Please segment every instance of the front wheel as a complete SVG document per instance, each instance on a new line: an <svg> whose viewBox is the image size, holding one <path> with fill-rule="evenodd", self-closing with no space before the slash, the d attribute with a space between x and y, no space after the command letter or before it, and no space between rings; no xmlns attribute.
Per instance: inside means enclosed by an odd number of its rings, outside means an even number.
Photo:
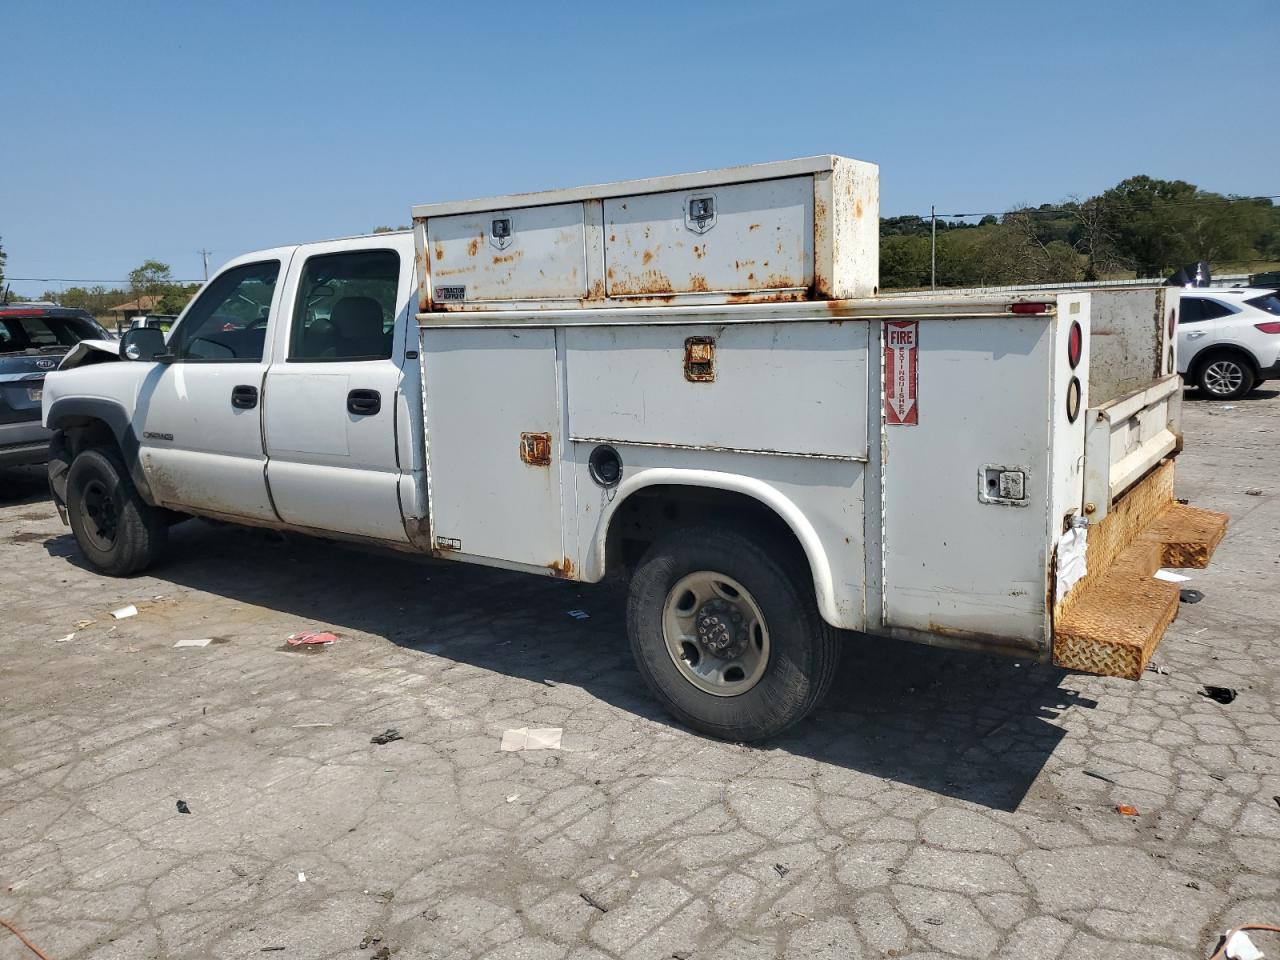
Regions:
<svg viewBox="0 0 1280 960"><path fill-rule="evenodd" d="M704 734L733 741L752 741L779 734L814 710L829 688L839 659L837 632L819 616L811 584L775 559L782 553L727 527L708 526L676 531L653 545L642 559L631 580L627 609L629 641L640 673L659 701L679 720Z"/></svg>
<svg viewBox="0 0 1280 960"><path fill-rule="evenodd" d="M1219 400L1232 400L1243 396L1255 387L1255 377L1253 371L1246 361L1232 354L1221 354L1207 359L1198 369L1197 382L1202 392Z"/></svg>
<svg viewBox="0 0 1280 960"><path fill-rule="evenodd" d="M138 494L122 461L114 450L99 448L82 451L72 461L66 484L68 518L77 543L91 565L104 574L121 577L141 572L161 554L167 538L167 526L163 512L145 503Z"/></svg>

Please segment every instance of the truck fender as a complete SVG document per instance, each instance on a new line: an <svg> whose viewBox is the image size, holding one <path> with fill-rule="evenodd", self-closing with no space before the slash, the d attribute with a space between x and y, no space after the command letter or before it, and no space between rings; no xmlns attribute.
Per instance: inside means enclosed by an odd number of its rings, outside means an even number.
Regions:
<svg viewBox="0 0 1280 960"><path fill-rule="evenodd" d="M598 580L604 575L607 536L612 520L618 509L631 495L646 487L659 485L707 487L750 496L768 507L786 523L802 547L811 571L819 613L830 623L839 623L842 619L837 609L829 561L819 536L808 519L793 501L765 482L751 477L703 469L651 468L624 479L597 529L592 548L591 566L595 575L587 579Z"/></svg>
<svg viewBox="0 0 1280 960"><path fill-rule="evenodd" d="M140 444L133 427L129 413L119 402L105 398L73 396L55 399L45 415L45 424L50 430L62 432L95 421L103 422L110 429L122 454L135 487L144 501L153 507L155 503L145 475L142 470L139 455Z"/></svg>

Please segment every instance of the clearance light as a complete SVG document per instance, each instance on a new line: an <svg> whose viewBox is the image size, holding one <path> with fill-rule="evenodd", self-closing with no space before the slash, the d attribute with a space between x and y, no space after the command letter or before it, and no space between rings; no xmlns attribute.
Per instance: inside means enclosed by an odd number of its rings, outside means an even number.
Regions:
<svg viewBox="0 0 1280 960"><path fill-rule="evenodd" d="M1075 369L1078 365L1081 359L1083 343L1083 334L1081 326L1078 322L1073 322L1069 331L1068 348L1068 359L1071 369Z"/></svg>
<svg viewBox="0 0 1280 960"><path fill-rule="evenodd" d="M1262 332L1270 334L1280 334L1280 321L1269 321L1264 323L1255 324L1255 328Z"/></svg>
<svg viewBox="0 0 1280 960"><path fill-rule="evenodd" d="M1050 308L1050 304L1042 302L1019 302L1011 304L1010 309L1011 314L1042 314L1048 312Z"/></svg>
<svg viewBox="0 0 1280 960"><path fill-rule="evenodd" d="M1078 377L1072 377L1067 390L1067 414L1069 422L1073 424L1077 420L1080 409L1082 388Z"/></svg>

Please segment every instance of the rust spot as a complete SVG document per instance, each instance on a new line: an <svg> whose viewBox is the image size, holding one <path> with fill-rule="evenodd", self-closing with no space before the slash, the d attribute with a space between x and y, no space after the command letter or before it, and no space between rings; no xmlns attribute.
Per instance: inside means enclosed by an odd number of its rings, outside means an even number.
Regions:
<svg viewBox="0 0 1280 960"><path fill-rule="evenodd" d="M638 278L614 283L611 288L611 293L615 295L644 295L667 294L674 292L674 288L669 279L662 272L655 270L647 270ZM612 269L607 272L611 280L615 280Z"/></svg>
<svg viewBox="0 0 1280 960"><path fill-rule="evenodd" d="M613 243L616 242L616 236L615 234L611 234L609 238L609 242Z"/></svg>
<svg viewBox="0 0 1280 960"><path fill-rule="evenodd" d="M755 277L754 273L748 273L748 275L747 279L750 281L754 281Z"/></svg>
<svg viewBox="0 0 1280 960"><path fill-rule="evenodd" d="M532 466L549 466L551 459L551 444L552 438L550 433L534 433L526 432L521 434L519 451L521 460L525 463Z"/></svg>
<svg viewBox="0 0 1280 960"><path fill-rule="evenodd" d="M692 249L697 259L703 259L706 254L706 248L705 244L700 246L695 244Z"/></svg>
<svg viewBox="0 0 1280 960"><path fill-rule="evenodd" d="M710 288L704 276L697 274L693 274L690 278L690 286L693 291L698 292L708 292Z"/></svg>
<svg viewBox="0 0 1280 960"><path fill-rule="evenodd" d="M749 225L748 230L749 232L754 231L760 228L760 223L756 223Z"/></svg>
<svg viewBox="0 0 1280 960"><path fill-rule="evenodd" d="M437 241L434 248L434 254L437 261L443 260L444 256L444 250L442 245Z"/></svg>
<svg viewBox="0 0 1280 960"><path fill-rule="evenodd" d="M468 255L473 257L477 255L480 243L479 238L472 238L469 243L467 249Z"/></svg>
<svg viewBox="0 0 1280 960"><path fill-rule="evenodd" d="M564 579L573 579L575 572L575 567L570 557L566 556L559 561L554 561L546 565L553 572L556 577Z"/></svg>
<svg viewBox="0 0 1280 960"><path fill-rule="evenodd" d="M861 199L856 199L854 207L854 212L855 218L860 219L862 218L864 213L863 206Z"/></svg>
<svg viewBox="0 0 1280 960"><path fill-rule="evenodd" d="M496 255L491 258L494 265L497 265L511 262L517 258L518 252L502 255Z"/></svg>
<svg viewBox="0 0 1280 960"><path fill-rule="evenodd" d="M597 300L604 299L606 295L605 286L602 280L596 279L591 285L587 293L586 299L591 300Z"/></svg>
<svg viewBox="0 0 1280 960"><path fill-rule="evenodd" d="M652 252L648 250L644 250L642 257L642 264L647 266L654 258L654 256Z"/></svg>
<svg viewBox="0 0 1280 960"><path fill-rule="evenodd" d="M614 279L614 273L613 268L609 267L611 268L607 268L607 278L611 280Z"/></svg>
<svg viewBox="0 0 1280 960"><path fill-rule="evenodd" d="M714 360L715 340L710 337L701 336L686 338L685 343L684 374L686 380L693 382L711 382L715 380Z"/></svg>

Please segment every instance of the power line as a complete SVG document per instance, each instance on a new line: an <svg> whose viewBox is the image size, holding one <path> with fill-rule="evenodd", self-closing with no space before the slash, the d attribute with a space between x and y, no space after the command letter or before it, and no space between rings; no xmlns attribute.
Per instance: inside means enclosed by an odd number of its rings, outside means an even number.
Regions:
<svg viewBox="0 0 1280 960"><path fill-rule="evenodd" d="M6 275L4 281L25 282L70 283L77 284L132 284L129 279L116 279L110 280L70 278L31 278L13 277ZM200 284L204 281L192 280L179 280L172 279L166 280L148 281L148 284L185 285Z"/></svg>
<svg viewBox="0 0 1280 960"><path fill-rule="evenodd" d="M1197 198L1181 200L1156 200L1150 206L1133 202L1119 201L1104 201L1099 197L1093 197L1071 207L1027 207L1008 210L974 213L936 214L938 219L959 219L990 216L1003 217L1013 214L1033 214L1072 213L1078 211L1087 204L1092 203L1112 209L1138 209L1147 210L1155 206L1196 206L1209 204L1272 201L1280 200L1280 194L1265 196L1207 198ZM886 220L908 219L929 220L933 214L901 214L896 216L881 218Z"/></svg>

